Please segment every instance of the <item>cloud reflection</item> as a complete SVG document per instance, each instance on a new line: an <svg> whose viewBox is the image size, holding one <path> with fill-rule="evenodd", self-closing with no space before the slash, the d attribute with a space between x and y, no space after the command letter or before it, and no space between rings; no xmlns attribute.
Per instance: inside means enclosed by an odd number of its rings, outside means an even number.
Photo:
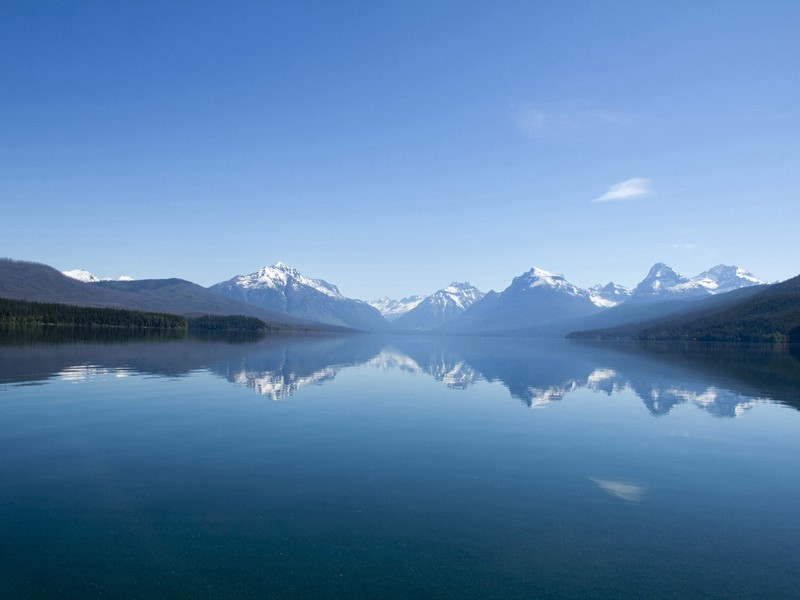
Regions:
<svg viewBox="0 0 800 600"><path fill-rule="evenodd" d="M645 493L645 487L641 485L636 484L619 480L612 480L593 477L589 477L589 480L598 485L605 492L614 497L630 502L639 502L643 501Z"/></svg>

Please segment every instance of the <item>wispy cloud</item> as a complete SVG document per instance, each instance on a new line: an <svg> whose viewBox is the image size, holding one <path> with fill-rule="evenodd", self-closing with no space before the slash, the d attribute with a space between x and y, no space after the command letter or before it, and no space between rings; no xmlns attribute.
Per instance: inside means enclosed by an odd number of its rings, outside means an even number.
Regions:
<svg viewBox="0 0 800 600"><path fill-rule="evenodd" d="M589 479L610 495L630 502L639 502L644 499L645 491L645 487L637 484L616 480L609 480L591 477Z"/></svg>
<svg viewBox="0 0 800 600"><path fill-rule="evenodd" d="M613 111L597 109L582 110L544 109L536 105L527 103L513 106L513 120L518 130L526 136L539 139L552 138L571 140L582 136L581 134L601 133L603 129L610 127L626 126L634 123L635 119L627 115Z"/></svg>
<svg viewBox="0 0 800 600"><path fill-rule="evenodd" d="M692 250L696 248L696 245L692 243L675 243L670 246L672 249L683 250Z"/></svg>
<svg viewBox="0 0 800 600"><path fill-rule="evenodd" d="M604 202L611 201L626 200L648 196L652 194L652 190L650 186L650 180L646 178L636 177L612 185L607 192L593 199L592 202Z"/></svg>

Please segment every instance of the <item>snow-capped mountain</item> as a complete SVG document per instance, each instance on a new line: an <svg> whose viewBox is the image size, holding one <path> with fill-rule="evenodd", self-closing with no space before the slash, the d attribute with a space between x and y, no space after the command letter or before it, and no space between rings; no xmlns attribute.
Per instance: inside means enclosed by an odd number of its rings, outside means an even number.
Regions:
<svg viewBox="0 0 800 600"><path fill-rule="evenodd" d="M737 266L720 264L699 274L692 279L709 290L709 292L717 294L732 291L736 289L758 285L765 285L770 283L756 277L749 272Z"/></svg>
<svg viewBox="0 0 800 600"><path fill-rule="evenodd" d="M638 298L657 297L681 295L702 295L707 293L705 288L667 265L663 263L656 263L649 271L645 278L634 288L632 296Z"/></svg>
<svg viewBox="0 0 800 600"><path fill-rule="evenodd" d="M108 277L99 277L84 269L72 269L74 270L61 271L64 275L73 279L86 283L93 283L103 281L113 281L113 279ZM122 275L115 280L120 281L134 281L133 277L126 275Z"/></svg>
<svg viewBox="0 0 800 600"><path fill-rule="evenodd" d="M448 286L428 296L414 308L394 321L394 325L399 328L416 330L433 329L451 320L464 312L472 305L483 298L485 294L467 282L453 282Z"/></svg>
<svg viewBox="0 0 800 600"><path fill-rule="evenodd" d="M512 284L500 293L490 292L481 300L475 303L466 311L443 327L448 330L459 331L510 331L535 328L557 321L591 315L603 309L603 304L587 290L581 288L567 281L563 275L553 273L536 267L513 279Z"/></svg>
<svg viewBox="0 0 800 600"><path fill-rule="evenodd" d="M757 278L750 273L736 266L718 265L694 277L689 278L663 263L656 263L650 270L645 278L635 287L630 297L637 300L648 299L681 299L698 297L729 292L741 288L768 283Z"/></svg>
<svg viewBox="0 0 800 600"><path fill-rule="evenodd" d="M390 322L394 320L417 307L426 297L419 295L413 295L397 300L384 297L367 302L372 306L378 310Z"/></svg>
<svg viewBox="0 0 800 600"><path fill-rule="evenodd" d="M365 330L381 330L387 327L388 323L377 309L362 301L348 298L341 294L337 286L320 279L315 279L307 277L281 261L249 274L236 276L227 281L216 284L210 288L219 293L258 306L282 312L300 318Z"/></svg>
<svg viewBox="0 0 800 600"><path fill-rule="evenodd" d="M632 292L631 289L613 282L603 285L599 284L589 287L588 291L592 300L597 306L606 307L613 307L623 302L629 298Z"/></svg>
<svg viewBox="0 0 800 600"><path fill-rule="evenodd" d="M244 289L272 289L286 299L288 289L295 289L308 288L333 298L344 298L336 286L320 279L312 279L301 274L294 268L279 261L271 266L266 266L252 274L236 276L230 281L235 285Z"/></svg>

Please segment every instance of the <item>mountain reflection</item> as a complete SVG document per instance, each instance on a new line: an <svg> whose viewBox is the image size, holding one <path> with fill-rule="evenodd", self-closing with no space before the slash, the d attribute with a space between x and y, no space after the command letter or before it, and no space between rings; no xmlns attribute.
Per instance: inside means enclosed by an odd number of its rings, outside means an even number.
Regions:
<svg viewBox="0 0 800 600"><path fill-rule="evenodd" d="M123 377L132 373L179 377L198 371L211 372L234 384L244 386L272 400L283 400L300 393L305 387L333 381L343 369L352 367L400 371L432 378L454 390L464 390L480 382L499 383L526 406L540 409L583 390L609 396L633 393L653 415L667 415L678 405L690 404L717 417L739 417L758 403L777 402L799 407L800 363L796 350L769 346L749 347L736 346L603 344L531 339L402 336L322 336L268 337L257 340L165 339L123 339L104 343L102 339L65 340L37 339L29 335L22 339L5 338L0 346L0 385L29 384L57 379L78 381L100 375Z"/></svg>

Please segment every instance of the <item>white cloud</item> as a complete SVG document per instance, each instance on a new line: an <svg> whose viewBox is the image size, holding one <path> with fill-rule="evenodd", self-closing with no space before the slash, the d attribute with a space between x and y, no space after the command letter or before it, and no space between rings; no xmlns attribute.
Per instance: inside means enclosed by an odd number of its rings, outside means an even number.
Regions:
<svg viewBox="0 0 800 600"><path fill-rule="evenodd" d="M675 243L671 245L672 250L673 249L684 250L692 250L696 248L696 245L692 243Z"/></svg>
<svg viewBox="0 0 800 600"><path fill-rule="evenodd" d="M610 495L631 502L638 502L643 500L645 492L644 486L617 480L608 480L591 477L589 479Z"/></svg>
<svg viewBox="0 0 800 600"><path fill-rule="evenodd" d="M607 192L598 197L593 199L592 202L602 202L632 199L647 196L653 194L650 185L650 180L646 178L636 177L612 185Z"/></svg>
<svg viewBox="0 0 800 600"><path fill-rule="evenodd" d="M592 109L588 110L574 109L565 109L558 107L544 108L533 104L526 103L512 106L512 116L517 129L525 136L538 139L548 138L565 141L576 141L584 137L594 134L602 134L610 128L616 128L633 124L637 120L625 114L607 110Z"/></svg>

